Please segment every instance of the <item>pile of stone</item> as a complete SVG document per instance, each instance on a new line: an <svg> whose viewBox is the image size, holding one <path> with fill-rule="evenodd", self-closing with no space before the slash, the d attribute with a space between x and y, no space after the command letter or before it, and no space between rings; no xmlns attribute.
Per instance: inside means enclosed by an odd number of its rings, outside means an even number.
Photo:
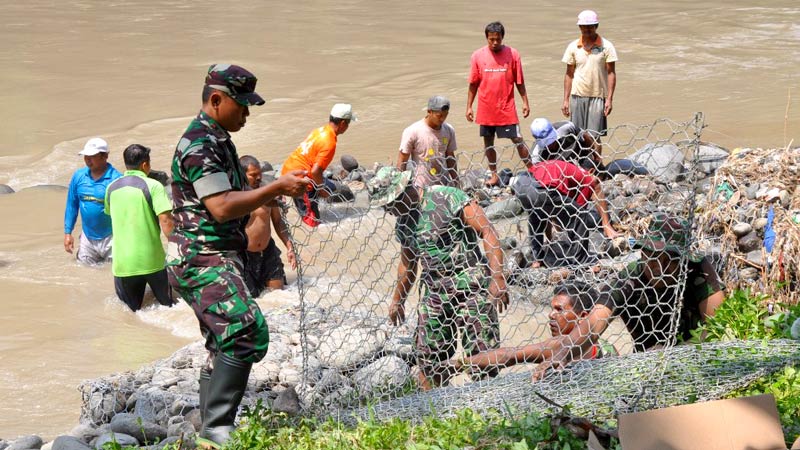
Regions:
<svg viewBox="0 0 800 450"><path fill-rule="evenodd" d="M753 291L767 294L773 302L797 303L796 284L800 278L800 170L800 148L770 149L736 149L725 164L717 171L698 216L698 239L716 241L716 251L725 256L726 270L724 280L730 287L747 287Z"/></svg>
<svg viewBox="0 0 800 450"><path fill-rule="evenodd" d="M305 314L305 334L301 331L299 307L265 313L271 327L269 351L264 359L253 366L242 408L253 407L259 402L275 411L295 415L307 409L321 415L326 409L344 405L354 407L370 401L391 397L413 387L411 372L412 348L411 329L390 327L384 318L337 308L307 308ZM201 427L198 395L200 370L208 357L201 341L182 348L169 357L143 367L134 372L119 373L84 382L80 387L83 401L79 425L67 434L43 445L41 438L30 436L11 442L8 448L15 450L44 448L48 450L100 448L112 439L121 444L153 449L181 440L191 441ZM309 350L304 365L303 344Z"/></svg>

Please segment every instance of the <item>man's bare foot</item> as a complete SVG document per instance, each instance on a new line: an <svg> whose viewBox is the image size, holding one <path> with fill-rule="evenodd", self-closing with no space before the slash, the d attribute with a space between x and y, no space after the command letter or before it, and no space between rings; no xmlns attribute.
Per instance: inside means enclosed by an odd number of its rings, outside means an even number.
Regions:
<svg viewBox="0 0 800 450"><path fill-rule="evenodd" d="M497 174L498 173L492 173L490 177L486 180L485 185L490 187L495 186L497 186L500 182L500 180Z"/></svg>

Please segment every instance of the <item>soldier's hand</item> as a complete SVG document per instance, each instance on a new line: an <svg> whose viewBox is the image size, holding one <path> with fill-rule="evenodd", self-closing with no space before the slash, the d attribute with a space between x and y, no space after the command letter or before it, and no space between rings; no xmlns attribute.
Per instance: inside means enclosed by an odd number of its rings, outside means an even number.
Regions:
<svg viewBox="0 0 800 450"><path fill-rule="evenodd" d="M397 300L393 300L390 306L389 311L389 315L390 323L395 326L398 326L405 322L405 311L404 302Z"/></svg>
<svg viewBox="0 0 800 450"><path fill-rule="evenodd" d="M281 195L288 195L292 197L300 197L305 193L308 188L314 182L306 176L306 171L302 170L295 170L279 177L275 182L279 183Z"/></svg>
<svg viewBox="0 0 800 450"><path fill-rule="evenodd" d="M489 297L499 313L503 313L509 303L508 292L504 277L500 274L492 277L489 286Z"/></svg>
<svg viewBox="0 0 800 450"><path fill-rule="evenodd" d="M64 247L66 252L71 254L72 252L73 254L74 246L74 240L71 234L65 234L64 239Z"/></svg>

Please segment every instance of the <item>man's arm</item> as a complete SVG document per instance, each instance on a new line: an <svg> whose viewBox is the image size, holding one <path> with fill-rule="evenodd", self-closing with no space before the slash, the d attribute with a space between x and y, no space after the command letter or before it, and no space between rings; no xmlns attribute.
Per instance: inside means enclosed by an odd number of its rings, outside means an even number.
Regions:
<svg viewBox="0 0 800 450"><path fill-rule="evenodd" d="M310 180L304 177L305 173L301 171L293 171L268 184L252 190L240 191L229 190L211 195L201 200L217 222L224 222L244 216L259 207L273 200L280 195L288 195L294 197L301 196L310 184Z"/></svg>
<svg viewBox="0 0 800 450"><path fill-rule="evenodd" d="M574 360L579 358L587 352L609 325L613 317L613 310L603 304L596 304L589 313L587 317L579 321L573 330L569 335L553 337L542 343L542 355L545 360L533 371L532 381L541 380L549 369L561 369Z"/></svg>
<svg viewBox="0 0 800 450"><path fill-rule="evenodd" d="M401 150L398 155L398 159L397 166L400 171L404 171L407 170L407 163L410 158L410 153L405 153Z"/></svg>
<svg viewBox="0 0 800 450"><path fill-rule="evenodd" d="M160 227L164 236L167 237L173 232L174 226L174 222L171 211L167 211L158 215Z"/></svg>
<svg viewBox="0 0 800 450"><path fill-rule="evenodd" d="M566 70L564 78L564 91L562 107L562 114L566 117L570 117L570 95L572 87L574 77L575 65L568 64Z"/></svg>
<svg viewBox="0 0 800 450"><path fill-rule="evenodd" d="M523 118L527 118L530 113L530 107L526 87L524 83L515 84L523 102Z"/></svg>
<svg viewBox="0 0 800 450"><path fill-rule="evenodd" d="M282 218L280 206L275 206L270 208L270 215L273 226L273 228L283 243L287 251L287 259L292 269L295 270L297 266L296 257L292 242L286 225Z"/></svg>
<svg viewBox="0 0 800 450"><path fill-rule="evenodd" d="M77 185L76 174L71 179L66 199L66 203L64 219L64 247L66 252L72 253L74 249L74 240L71 234L73 232L77 219L79 208L79 201L77 195Z"/></svg>
<svg viewBox="0 0 800 450"><path fill-rule="evenodd" d="M606 64L608 75L608 91L607 96L605 100L604 115L608 116L611 114L613 107L612 108L613 97L615 90L616 85L616 81L615 62L608 62Z"/></svg>
<svg viewBox="0 0 800 450"><path fill-rule="evenodd" d="M468 94L466 114L465 115L468 122L474 122L474 114L472 106L478 90L479 83L470 83L468 89Z"/></svg>
<svg viewBox="0 0 800 450"><path fill-rule="evenodd" d="M401 249L401 255L397 270L397 281L394 290L391 304L389 310L389 318L391 323L396 326L399 325L405 321L405 311L404 307L407 297L413 286L416 279L416 270L417 260L413 249L403 246Z"/></svg>
<svg viewBox="0 0 800 450"><path fill-rule="evenodd" d="M608 205L606 200L602 191L602 187L598 179L595 176L592 185L593 197L595 201L596 208L600 216L605 236L610 239L618 237L619 233L613 228L607 211L608 209Z"/></svg>
<svg viewBox="0 0 800 450"><path fill-rule="evenodd" d="M472 201L462 208L462 220L465 224L473 229L481 236L490 271L491 280L489 286L489 292L490 298L499 312L503 312L509 302L507 288L503 272L503 255L499 239L493 226L485 215L484 211L479 207L475 201Z"/></svg>
<svg viewBox="0 0 800 450"><path fill-rule="evenodd" d="M445 152L445 160L447 171L448 177L450 181L450 186L458 186L458 181L457 160L455 154L454 149L448 147Z"/></svg>

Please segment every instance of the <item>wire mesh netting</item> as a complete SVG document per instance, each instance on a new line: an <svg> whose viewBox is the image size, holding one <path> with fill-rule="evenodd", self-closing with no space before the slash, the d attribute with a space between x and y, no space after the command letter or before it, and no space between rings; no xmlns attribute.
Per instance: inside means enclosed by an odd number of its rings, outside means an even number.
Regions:
<svg viewBox="0 0 800 450"><path fill-rule="evenodd" d="M297 272L301 311L315 310L314 321L301 320L305 362L302 379L297 391L311 413L340 415L370 403L378 418L405 417L463 407L514 405L520 412L542 406L533 392L542 392L593 417L607 418L634 394L643 398L629 409L655 407L689 401L685 373L688 359L714 359L718 349L671 348L690 338L690 331L720 303L724 287L716 273L724 268L720 259L704 255L693 237L695 200L721 160L713 145L702 143L703 116L699 114L686 123L662 119L646 125L620 125L601 135L581 130L568 122L544 123L547 132L529 146L531 161L517 144L495 146L499 184L486 186L491 177L484 151L457 150L454 160L443 149L409 149L407 171L381 166L344 171L335 183L345 201L320 201L321 225L309 228L292 210L286 216L302 262ZM748 378L734 376L737 362L723 363L728 376L712 370L695 373L688 387L696 398L717 398ZM605 400L579 393L599 387ZM561 370L557 378L547 377L549 365ZM532 368L547 381L531 383ZM583 364L599 358L603 363Z"/></svg>

